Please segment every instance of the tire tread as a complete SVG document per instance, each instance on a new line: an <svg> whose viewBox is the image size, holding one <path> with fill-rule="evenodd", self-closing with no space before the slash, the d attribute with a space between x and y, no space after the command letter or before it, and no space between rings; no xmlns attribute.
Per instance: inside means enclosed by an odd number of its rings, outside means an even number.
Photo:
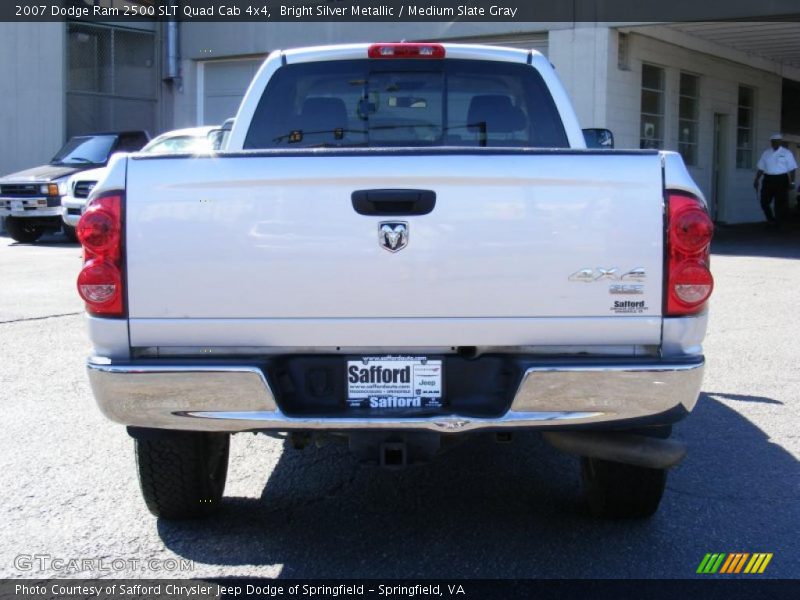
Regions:
<svg viewBox="0 0 800 600"><path fill-rule="evenodd" d="M195 432L174 432L168 436L152 439L135 439L136 458L139 481L145 503L150 512L156 516L171 519L195 518L209 515L219 509L224 488L229 448L229 437ZM221 452L223 464L214 478L208 466L214 452Z"/></svg>
<svg viewBox="0 0 800 600"><path fill-rule="evenodd" d="M5 227L12 239L19 243L32 243L38 240L44 233L44 228L29 222L33 219L13 217L8 217L5 222Z"/></svg>

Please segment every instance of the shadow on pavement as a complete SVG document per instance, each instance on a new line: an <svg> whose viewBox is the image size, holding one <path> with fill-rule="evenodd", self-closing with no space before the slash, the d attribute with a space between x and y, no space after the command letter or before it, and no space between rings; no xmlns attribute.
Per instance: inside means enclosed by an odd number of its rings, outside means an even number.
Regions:
<svg viewBox="0 0 800 600"><path fill-rule="evenodd" d="M221 514L209 520L186 523L158 522L158 531L165 545L177 554L200 563L223 565L282 565L280 577L351 578L691 577L706 552L775 552L769 576L797 576L800 468L796 459L733 409L704 394L693 415L675 428L675 437L689 443L688 459L672 473L659 514L646 521L605 521L588 518L580 501L577 460L557 453L534 434L517 435L512 444L498 444L488 434L456 447L429 466L389 472L357 465L345 448L337 445L294 451L287 444L259 499L228 498ZM715 395L740 401L779 403L771 399L728 394Z"/></svg>
<svg viewBox="0 0 800 600"><path fill-rule="evenodd" d="M11 247L20 246L29 246L46 247L59 246L80 247L79 242L73 242L63 235L59 233L47 234L44 235L35 242L31 243L23 243L12 240L6 232L0 232L0 239L4 239L8 241L7 245Z"/></svg>
<svg viewBox="0 0 800 600"><path fill-rule="evenodd" d="M713 392L706 392L705 395L714 398L722 398L728 400L747 402L771 404L778 405L783 405L784 403L770 398L737 394Z"/></svg>
<svg viewBox="0 0 800 600"><path fill-rule="evenodd" d="M754 256L795 259L800 257L800 224L792 222L788 224L781 230L768 229L764 223L726 226L722 225L717 225L712 244L712 254L717 255L744 256Z"/></svg>

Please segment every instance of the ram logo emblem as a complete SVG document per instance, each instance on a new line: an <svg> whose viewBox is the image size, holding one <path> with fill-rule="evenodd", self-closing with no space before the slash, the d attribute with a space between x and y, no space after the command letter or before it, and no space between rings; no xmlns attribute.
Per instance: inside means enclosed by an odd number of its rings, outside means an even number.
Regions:
<svg viewBox="0 0 800 600"><path fill-rule="evenodd" d="M405 222L381 222L379 225L379 245L386 250L393 253L401 250L407 246L408 242L408 224Z"/></svg>

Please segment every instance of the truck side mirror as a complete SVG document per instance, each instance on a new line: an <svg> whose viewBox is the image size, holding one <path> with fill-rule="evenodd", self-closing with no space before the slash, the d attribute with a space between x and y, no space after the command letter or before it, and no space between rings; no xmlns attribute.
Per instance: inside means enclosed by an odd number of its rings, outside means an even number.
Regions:
<svg viewBox="0 0 800 600"><path fill-rule="evenodd" d="M610 130L602 128L589 128L582 130L587 148L592 149L614 149L614 138L613 134Z"/></svg>
<svg viewBox="0 0 800 600"><path fill-rule="evenodd" d="M213 150L219 150L222 144L223 138L226 132L221 128L210 130L207 134L207 138L210 142Z"/></svg>
<svg viewBox="0 0 800 600"><path fill-rule="evenodd" d="M219 128L212 129L208 132L207 137L211 143L213 151L218 151L223 150L232 129L235 119L233 118L227 118Z"/></svg>

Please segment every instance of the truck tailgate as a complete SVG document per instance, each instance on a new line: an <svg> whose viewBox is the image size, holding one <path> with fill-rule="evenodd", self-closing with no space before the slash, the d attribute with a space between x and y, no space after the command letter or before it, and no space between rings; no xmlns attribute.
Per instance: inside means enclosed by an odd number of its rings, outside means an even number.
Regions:
<svg viewBox="0 0 800 600"><path fill-rule="evenodd" d="M170 345L207 343L288 345L316 339L303 323L329 323L333 330L318 329L320 343L334 340L344 320L358 319L368 327L361 337L369 340L369 323L402 318L415 327L430 326L434 332L440 319L460 319L466 329L495 325L493 343L518 343L527 322L545 337L530 343L592 343L592 328L605 328L604 343L659 343L662 304L663 234L662 172L659 154L568 152L428 154L418 153L336 154L130 159L126 208L128 304L133 345L157 345L164 329L172 327ZM406 216L361 215L353 209L352 192L375 189L433 190L437 198L430 214ZM379 230L383 222L407 225L407 246L394 253L382 245ZM453 344L443 331L434 338L397 335L397 344L419 341ZM281 341L268 335L268 331L286 331ZM186 336L175 340L177 323ZM381 342L393 339L390 333L382 332ZM581 322L587 339L580 341Z"/></svg>

